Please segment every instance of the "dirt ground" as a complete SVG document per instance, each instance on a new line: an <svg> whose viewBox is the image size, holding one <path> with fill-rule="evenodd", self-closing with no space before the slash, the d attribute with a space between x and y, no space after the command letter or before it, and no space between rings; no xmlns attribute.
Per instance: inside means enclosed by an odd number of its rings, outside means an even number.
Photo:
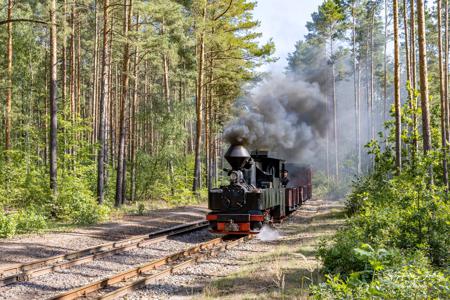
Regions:
<svg viewBox="0 0 450 300"><path fill-rule="evenodd" d="M56 232L51 232L40 234L35 234L21 235L6 239L0 239L0 268L4 268L8 266L29 261L66 253L102 244L107 242L125 239L137 235L146 234L156 230L198 220L204 220L207 208L199 206L188 206L178 208L153 210L142 216L134 215L125 216L113 221L92 226L79 228L73 228Z"/></svg>

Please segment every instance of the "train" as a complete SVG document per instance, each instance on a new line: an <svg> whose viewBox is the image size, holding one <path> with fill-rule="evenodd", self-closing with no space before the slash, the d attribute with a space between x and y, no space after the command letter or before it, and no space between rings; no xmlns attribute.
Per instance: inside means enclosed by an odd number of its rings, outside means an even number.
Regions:
<svg viewBox="0 0 450 300"><path fill-rule="evenodd" d="M210 222L210 232L229 235L234 234L242 235L259 233L264 224L280 221L296 210L306 201L312 198L312 174L310 166L287 162L268 151L261 151L255 150L250 153L243 145L231 145L223 156L232 168L223 170L227 172L229 184L210 189L208 195L208 207L210 211L205 218Z"/></svg>

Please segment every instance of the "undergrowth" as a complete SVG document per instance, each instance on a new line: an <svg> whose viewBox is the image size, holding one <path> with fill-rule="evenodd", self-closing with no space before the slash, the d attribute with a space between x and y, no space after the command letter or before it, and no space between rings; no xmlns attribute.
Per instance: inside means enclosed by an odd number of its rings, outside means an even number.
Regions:
<svg viewBox="0 0 450 300"><path fill-rule="evenodd" d="M90 163L88 149L79 149L77 160L67 156L59 163L69 166L58 173L58 190L57 195L52 195L49 185L48 166L38 157L33 157L23 152L14 150L8 153L9 161L4 164L0 164L0 238L10 237L18 234L41 231L59 226L82 226L94 224L107 220L112 216L130 213L144 214L149 209L197 204L208 196L204 188L195 196L190 189L193 171L193 164L188 164L188 168L181 168L185 161L177 163L173 179L169 178L164 168L154 170L150 168L146 170L141 164L138 169L141 174L137 181L136 200L132 203L128 202L120 208L114 208L114 185L106 185L105 204L99 205L96 198L96 166ZM109 181L114 182L115 171L110 167L107 172L111 177ZM128 185L127 200L131 192ZM162 203L155 206L147 203Z"/></svg>
<svg viewBox="0 0 450 300"><path fill-rule="evenodd" d="M370 174L361 177L353 182L352 191L346 200L346 212L349 217L344 227L330 240L322 240L317 253L323 264L323 272L326 276L326 282L314 287L311 291L316 299L450 299L449 275L450 247L450 207L442 177L441 158L440 152L431 152L426 156L416 152L414 159L405 162L400 175L396 171L392 149L386 146L383 152L375 141L368 145L374 157L374 168Z"/></svg>

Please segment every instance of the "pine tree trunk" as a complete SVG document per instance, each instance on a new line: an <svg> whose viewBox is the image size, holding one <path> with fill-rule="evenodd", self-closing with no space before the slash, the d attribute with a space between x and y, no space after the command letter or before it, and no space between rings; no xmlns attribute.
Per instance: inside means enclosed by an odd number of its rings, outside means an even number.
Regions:
<svg viewBox="0 0 450 300"><path fill-rule="evenodd" d="M359 149L360 147L360 142L358 138L360 127L359 129L359 125L358 118L359 120L358 99L357 74L357 65L356 42L356 26L355 7L355 3L353 0L352 5L352 49L353 59L353 77L354 99L354 105L355 127L355 139L356 145L355 151L357 159L356 163L357 167L357 174L361 174L361 158Z"/></svg>
<svg viewBox="0 0 450 300"><path fill-rule="evenodd" d="M415 45L416 41L415 32L415 12L414 5L415 1L410 1L410 33L411 37L410 41L411 63L411 87L415 93L416 87L416 49ZM417 130L418 132L417 123L417 101L416 97L413 97L413 101L412 105L413 109L413 122L412 126L413 134L413 147L412 152L413 150L412 156L414 162L415 159L415 153L417 153L418 149Z"/></svg>
<svg viewBox="0 0 450 300"><path fill-rule="evenodd" d="M45 164L49 163L48 165L50 165L49 155L50 142L50 134L44 134L44 145L45 143L44 152L44 160ZM49 126L48 122L49 112L49 99L46 98L44 102L44 131L45 133L49 132ZM49 64L45 64L45 90L50 96L49 81ZM49 58L48 56L48 52L46 50L45 55L45 61L47 62Z"/></svg>
<svg viewBox="0 0 450 300"><path fill-rule="evenodd" d="M420 81L420 91L422 114L423 145L423 150L426 155L431 149L431 142L430 119L429 105L428 76L427 64L426 51L426 42L425 19L425 15L424 0L417 0L418 22L419 51L419 59Z"/></svg>
<svg viewBox="0 0 450 300"><path fill-rule="evenodd" d="M145 153L149 153L152 145L151 144L151 140L149 126L150 120L149 122L150 116L149 118L150 111L147 110L147 106L146 103L143 103L143 107L144 113L145 118L143 122L143 138L144 138L142 142L143 149ZM146 102L150 102L149 105L151 105L151 99L149 99L148 80L148 66L147 59L144 63L144 98L142 99L146 99Z"/></svg>
<svg viewBox="0 0 450 300"><path fill-rule="evenodd" d="M394 33L394 98L395 120L395 139L396 167L398 172L400 172L402 167L401 148L401 126L400 103L400 79L399 56L399 41L398 18L398 0L393 0L393 11Z"/></svg>
<svg viewBox="0 0 450 300"><path fill-rule="evenodd" d="M77 106L76 115L78 118L82 118L86 117L82 114L82 102L81 104L82 99L81 94L82 96L81 85L81 31L81 20L78 13L76 15L77 33L76 31L77 39L77 49L76 56L77 70L76 83L77 87L76 92ZM78 131L76 137L78 144L81 137L79 132Z"/></svg>
<svg viewBox="0 0 450 300"><path fill-rule="evenodd" d="M114 73L112 67L108 76L111 87L109 97L109 102L107 105L109 118L107 118L107 122L106 127L108 130L108 135L109 147L106 149L109 149L109 160L111 165L115 165L115 159L117 151L117 139L118 141L117 130L118 126L117 123L119 119L118 114L119 110L117 105L120 105L119 96L120 78L117 64L114 64ZM111 43L110 49L113 49L112 45L113 43L112 36L110 37ZM112 66L112 59L110 55L110 65ZM113 25L110 29L113 30ZM108 157L105 158L108 159Z"/></svg>
<svg viewBox="0 0 450 300"><path fill-rule="evenodd" d="M109 17L109 0L103 0L103 32L102 55L102 62L101 85L99 108L99 119L98 140L99 146L97 164L97 191L98 201L101 205L104 200L104 188L105 158L106 143L105 138L105 131L106 115L105 104L108 100L109 86L108 77L110 65L109 56Z"/></svg>
<svg viewBox="0 0 450 300"><path fill-rule="evenodd" d="M331 177L330 164L330 130L328 127L326 130L326 154L325 152L326 158L326 170L327 182L330 182ZM326 108L326 114L328 118L330 115L329 103L329 99L327 95L325 98Z"/></svg>
<svg viewBox="0 0 450 300"><path fill-rule="evenodd" d="M405 53L406 71L406 75L407 81L411 82L411 66L410 62L409 43L408 25L407 16L407 0L403 0L403 12L402 10L403 16L405 45ZM409 98L411 100L412 95L408 88L408 92Z"/></svg>
<svg viewBox="0 0 450 300"><path fill-rule="evenodd" d="M167 112L170 116L172 112L172 106L170 92L169 70L168 62L168 58L166 54L163 54L163 59L162 57L163 63L163 86L164 98L166 102L166 106Z"/></svg>
<svg viewBox="0 0 450 300"><path fill-rule="evenodd" d="M75 57L75 10L76 0L72 5L71 11L70 22L71 26L70 43L70 89L69 87L70 95L70 107L71 119L72 123L74 123L75 115L75 103L76 99L75 90L75 70L76 66Z"/></svg>
<svg viewBox="0 0 450 300"><path fill-rule="evenodd" d="M370 126L369 130L370 134L370 138L372 141L375 137L374 105L375 92L374 87L374 34L373 29L375 25L374 22L374 11L372 11L371 21L370 34L370 92L369 90L370 95L369 100L370 98L370 106L369 110L370 114L369 118L370 120Z"/></svg>
<svg viewBox="0 0 450 300"><path fill-rule="evenodd" d="M98 31L98 24L97 1L95 1L94 9L95 11L95 35L94 39L93 60L93 64L92 75L93 73L92 82L92 92L91 107L92 129L91 140L91 144L96 144L97 122L97 104L98 98L97 94L98 90L98 36L99 29Z"/></svg>
<svg viewBox="0 0 450 300"><path fill-rule="evenodd" d="M8 21L7 26L7 87L6 96L5 119L5 150L7 151L11 149L11 121L12 99L12 77L13 73L12 69L13 63L13 35L13 23ZM7 13L7 19L10 20L12 19L13 4L14 6L13 0L8 0Z"/></svg>
<svg viewBox="0 0 450 300"><path fill-rule="evenodd" d="M162 57L163 67L163 88L164 98L166 102L166 106L168 118L171 119L172 115L172 105L170 91L169 69L169 65L167 53L163 53ZM174 170L172 157L173 147L173 142L169 136L169 143L168 141L169 148L169 152L168 167L171 192L172 197L175 193L174 188ZM163 20L161 34L162 36L164 33L164 18Z"/></svg>
<svg viewBox="0 0 450 300"><path fill-rule="evenodd" d="M358 169L361 174L362 164L362 159L361 138L361 64L357 64L357 81L356 85L357 95L356 103L357 102L357 134L358 154Z"/></svg>
<svg viewBox="0 0 450 300"><path fill-rule="evenodd" d="M384 98L383 107L383 119L385 123L387 120L387 90L387 51L388 31L387 33L388 28L387 24L388 20L388 13L387 0L385 0L384 3L385 14L384 29L384 52L383 67L384 71L383 82L383 94Z"/></svg>
<svg viewBox="0 0 450 300"><path fill-rule="evenodd" d="M444 97L445 119L446 137L447 141L446 142L446 147L448 146L447 144L449 139L450 131L450 124L449 120L450 116L449 114L448 91L448 67L449 59L448 61L449 49L449 26L448 28L449 22L448 18L449 16L449 11L448 0L445 0L445 28L444 57Z"/></svg>
<svg viewBox="0 0 450 300"><path fill-rule="evenodd" d="M196 127L195 150L195 164L194 168L193 191L196 192L201 186L201 141L203 117L202 118L203 110L203 90L204 68L205 42L205 32L203 28L199 35L197 43L198 51L197 77L196 98ZM202 15L204 24L206 18L206 6L208 2L204 1Z"/></svg>
<svg viewBox="0 0 450 300"><path fill-rule="evenodd" d="M368 141L371 139L371 127L372 122L371 118L372 116L371 111L371 107L370 80L370 31L368 28L367 36L368 34L368 38L366 38L365 49L365 87L366 105L367 127L366 137ZM368 170L370 167L370 161L367 165Z"/></svg>
<svg viewBox="0 0 450 300"><path fill-rule="evenodd" d="M52 0L50 4L50 23L51 21L50 30L50 65L51 63L50 72L50 104L50 187L55 197L57 196L57 38L56 15L56 0Z"/></svg>
<svg viewBox="0 0 450 300"><path fill-rule="evenodd" d="M407 14L407 1L403 0L403 16L405 43L405 53L406 69L406 73L407 85L409 81L409 86L407 86L408 97L409 108L412 112L413 107L412 104L413 104L413 100L414 94L411 89L411 67L410 60L408 31ZM410 135L413 131L413 129L409 124L408 126L408 131ZM408 145L404 146L408 148Z"/></svg>
<svg viewBox="0 0 450 300"><path fill-rule="evenodd" d="M62 39L63 39L62 50L62 85L61 92L62 104L63 112L65 109L67 93L67 38L65 33L64 32ZM67 18L66 19L67 9L67 5L66 0L64 0L63 7L63 11L62 22L63 26L66 26Z"/></svg>
<svg viewBox="0 0 450 300"><path fill-rule="evenodd" d="M447 134L446 124L445 120L446 120L445 104L446 100L445 98L444 75L443 67L442 46L442 13L441 0L438 0L437 3L438 25L438 47L439 69L440 91L441 119L441 138L443 161L442 159L443 173L443 178L444 184L446 188L446 194L448 194L448 175L447 162L446 139L447 141L446 132Z"/></svg>
<svg viewBox="0 0 450 300"><path fill-rule="evenodd" d="M331 177L330 164L330 128L327 128L326 131L326 154L325 152L326 158L326 170L327 182L330 182ZM326 111L327 118L330 117L330 110L329 106L330 106L329 102L330 102L328 95L326 97L325 95ZM324 53L325 57L327 55L327 51L325 46L325 55Z"/></svg>
<svg viewBox="0 0 450 300"><path fill-rule="evenodd" d="M166 54L163 54L163 81L164 85L163 89L164 93L164 97L166 102L167 113L170 120L172 116L172 106L170 93L169 70L168 62L168 58ZM169 143L168 141L169 149L169 154L168 165L169 177L171 189L171 195L173 196L175 192L174 187L174 170L172 157L173 146L173 142L169 136Z"/></svg>
<svg viewBox="0 0 450 300"><path fill-rule="evenodd" d="M208 187L210 176L209 171L209 137L209 113L208 109L209 103L209 98L210 88L209 84L205 84L205 88L204 105L203 103L204 111L204 154L205 158L204 158L206 186ZM209 73L208 76L209 78Z"/></svg>
<svg viewBox="0 0 450 300"><path fill-rule="evenodd" d="M339 182L339 161L338 142L338 138L337 115L337 109L336 88L335 67L334 60L331 65L331 82L332 84L331 93L333 108L333 126L334 132L333 132L335 156L335 178L336 182ZM333 43L333 40L330 41L331 57L334 55Z"/></svg>
<svg viewBox="0 0 450 300"><path fill-rule="evenodd" d="M81 93L81 20L77 11L76 12L75 16L76 18L76 35L77 39L76 62L77 69L76 72L76 112L75 117L76 115L75 123L80 118L86 117L82 114ZM74 143L74 159L76 159L77 147L80 143L83 137L81 132L77 130L74 137L75 138Z"/></svg>
<svg viewBox="0 0 450 300"><path fill-rule="evenodd" d="M138 136L137 127L138 129L136 114L137 109L136 108L137 104L138 88L138 78L139 70L138 63L139 49L137 46L135 49L134 64L134 75L133 73L134 80L133 97L131 111L131 117L130 117L132 124L130 136L131 142L131 190L130 201L133 202L136 200L136 150L138 142L137 140ZM137 19L136 31L140 30L139 29L139 16L138 14Z"/></svg>
<svg viewBox="0 0 450 300"><path fill-rule="evenodd" d="M129 48L128 35L129 25L131 21L131 8L132 0L124 0L124 13L123 36L126 40L124 48L122 71L122 87L120 104L119 135L118 155L117 162L116 192L115 197L115 206L119 207L124 201L125 173L126 173L125 166L126 132L127 99L129 79L128 73L129 65Z"/></svg>
<svg viewBox="0 0 450 300"><path fill-rule="evenodd" d="M214 139L213 131L213 127L214 121L212 116L213 114L213 93L212 84L210 84L209 91L208 100L208 104L206 112L208 116L208 120L209 124L208 129L208 145L207 168L208 174L207 181L207 185L208 189L212 188L213 177L214 175L212 171L213 164L212 163L213 155L212 155ZM210 62L210 66L211 70L210 71L209 82L213 82L214 78L213 73L213 62L211 58Z"/></svg>
<svg viewBox="0 0 450 300"><path fill-rule="evenodd" d="M155 151L155 141L154 122L154 107L153 98L151 98L149 102L149 136L150 148L150 152L149 150L150 155L153 155ZM149 90L151 90L151 85L149 88ZM149 81L152 79L150 77ZM152 83L150 82L149 82L149 85Z"/></svg>

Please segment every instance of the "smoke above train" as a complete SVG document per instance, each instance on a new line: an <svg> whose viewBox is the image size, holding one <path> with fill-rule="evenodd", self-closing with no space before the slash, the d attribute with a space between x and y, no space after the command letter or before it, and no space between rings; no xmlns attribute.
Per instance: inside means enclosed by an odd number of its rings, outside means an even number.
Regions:
<svg viewBox="0 0 450 300"><path fill-rule="evenodd" d="M266 149L277 152L281 156L293 161L314 157L317 150L323 144L330 121L329 115L326 111L326 97L321 91L320 86L316 83L312 83L300 80L296 80L285 77L264 82L254 90L252 94L239 101L236 108L236 116L224 129L224 139L231 144L243 144L252 149Z"/></svg>

